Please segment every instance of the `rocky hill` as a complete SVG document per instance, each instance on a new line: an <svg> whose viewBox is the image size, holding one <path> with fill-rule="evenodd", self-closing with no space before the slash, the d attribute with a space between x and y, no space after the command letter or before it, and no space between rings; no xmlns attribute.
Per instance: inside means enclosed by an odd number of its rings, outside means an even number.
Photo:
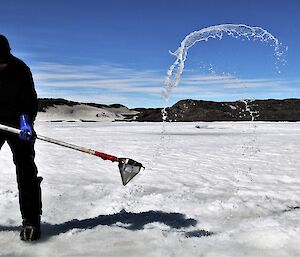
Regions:
<svg viewBox="0 0 300 257"><path fill-rule="evenodd" d="M129 109L125 106L119 104L107 105L92 103L82 103L61 99L43 98L39 100L39 106L37 119L40 120L56 122L65 121L71 122L74 121L92 122L103 121L132 121L139 112Z"/></svg>
<svg viewBox="0 0 300 257"><path fill-rule="evenodd" d="M216 102L187 99L189 100L183 100L178 102L170 108L167 108L168 120L173 121L249 121L253 119L257 121L300 121L300 99L294 99L276 100L272 99L266 100L255 100L253 101L247 100L231 102Z"/></svg>
<svg viewBox="0 0 300 257"><path fill-rule="evenodd" d="M277 100L273 99L263 100L255 100L253 101L247 100L231 102L217 102L188 99L179 101L171 107L166 108L167 116L167 121L178 122L205 121L249 121L253 120L260 121L300 121L300 99L293 99ZM38 120L59 121L129 121L152 122L157 122L162 121L162 108L140 108L130 109L123 105L117 104L107 105L92 103L81 103L60 99L39 99L39 111Z"/></svg>

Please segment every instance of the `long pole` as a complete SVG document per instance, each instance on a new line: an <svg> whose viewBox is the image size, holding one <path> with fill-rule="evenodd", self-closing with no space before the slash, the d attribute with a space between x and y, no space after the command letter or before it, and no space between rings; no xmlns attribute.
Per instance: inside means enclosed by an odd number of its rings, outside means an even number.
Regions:
<svg viewBox="0 0 300 257"><path fill-rule="evenodd" d="M118 158L118 157L111 155L98 151L93 150L88 148L83 147L68 143L40 135L36 135L35 138L37 139L61 146L72 149L82 152L100 157L104 160L109 160L113 162L115 162L119 161ZM16 134L20 134L20 130L15 128L0 124L0 130L6 131L9 132Z"/></svg>
<svg viewBox="0 0 300 257"><path fill-rule="evenodd" d="M79 146L61 141L43 136L39 135L37 135L36 138L40 140L44 141L58 145L72 149L82 152L86 153L100 157L104 160L109 160L113 162L115 162L119 161L117 157L112 155L107 154L102 152L93 150L88 148Z"/></svg>
<svg viewBox="0 0 300 257"><path fill-rule="evenodd" d="M140 163L136 161L129 158L119 158L115 156L98 151L68 143L58 140L43 136L39 135L35 135L34 139L38 139L47 142L65 147L96 156L101 158L104 160L109 160L113 162L118 162L119 164L119 169L123 185L125 186L128 182L140 172L141 168L145 167ZM20 135L21 130L15 128L0 124L0 130Z"/></svg>

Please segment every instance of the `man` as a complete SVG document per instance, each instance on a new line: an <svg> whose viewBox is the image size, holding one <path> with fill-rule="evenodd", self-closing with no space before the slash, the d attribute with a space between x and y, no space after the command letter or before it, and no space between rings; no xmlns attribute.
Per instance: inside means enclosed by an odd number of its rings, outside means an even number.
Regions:
<svg viewBox="0 0 300 257"><path fill-rule="evenodd" d="M42 178L37 176L38 172L34 160L35 155L34 148L34 133L33 125L37 112L38 107L36 91L35 90L31 72L25 63L15 57L11 54L9 42L5 36L0 35L0 123L6 125L18 128L21 130L20 136L6 132L0 132L0 149L6 140L9 145L13 154L13 160L16 167L17 179L19 194L19 201L21 213L23 221L20 236L21 240L30 241L40 239L40 218L42 205L41 204L41 192L40 185Z"/></svg>

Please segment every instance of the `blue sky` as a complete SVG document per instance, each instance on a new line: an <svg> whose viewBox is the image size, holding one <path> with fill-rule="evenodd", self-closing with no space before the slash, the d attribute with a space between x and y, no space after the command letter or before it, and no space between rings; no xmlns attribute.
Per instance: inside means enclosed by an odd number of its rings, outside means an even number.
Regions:
<svg viewBox="0 0 300 257"><path fill-rule="evenodd" d="M31 0L1 0L0 33L8 36L14 54L25 61L31 67L39 97L54 97L85 102L110 103L119 103L132 107L163 107L161 93L166 73L175 58L168 52L176 50L186 35L193 31L214 25L226 23L241 23L253 26L259 26L267 30L279 39L288 49L285 55L286 65L280 65L280 75L276 69L273 47L258 42L237 40L229 37L197 44L189 51L185 69L180 82L167 104L171 105L180 99L188 98L219 101L228 101L246 98L262 99L267 98L299 98L300 66L300 38L299 34L300 20L300 2L296 0L279 1L275 0L242 0L238 1L232 0L225 1L219 0L186 0L182 1L174 0L78 0L74 1L60 0L43 1Z"/></svg>

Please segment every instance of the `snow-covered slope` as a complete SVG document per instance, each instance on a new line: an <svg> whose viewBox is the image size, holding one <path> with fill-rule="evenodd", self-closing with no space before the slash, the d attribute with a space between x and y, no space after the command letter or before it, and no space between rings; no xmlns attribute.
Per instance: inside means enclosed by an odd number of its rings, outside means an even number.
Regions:
<svg viewBox="0 0 300 257"><path fill-rule="evenodd" d="M138 113L127 108L122 106L117 108L109 107L111 108L105 107L96 107L85 104L77 104L75 105L55 105L47 107L43 112L38 112L37 120L42 121L114 121L119 120L117 121L125 120L128 115L132 118Z"/></svg>
<svg viewBox="0 0 300 257"><path fill-rule="evenodd" d="M161 123L106 122L98 123L60 123L36 122L37 133L123 157L129 157L143 163L146 169L132 180L126 187L122 186L117 164L88 155L39 141L36 144L36 160L40 175L44 177L42 184L43 194L43 233L41 241L32 244L19 241L18 231L21 221L18 206L18 196L12 156L6 144L0 153L0 256L29 257L58 256L175 257L193 257L197 256L216 257L300 257L300 158L300 123L229 123L166 123L162 134L163 128Z"/></svg>

